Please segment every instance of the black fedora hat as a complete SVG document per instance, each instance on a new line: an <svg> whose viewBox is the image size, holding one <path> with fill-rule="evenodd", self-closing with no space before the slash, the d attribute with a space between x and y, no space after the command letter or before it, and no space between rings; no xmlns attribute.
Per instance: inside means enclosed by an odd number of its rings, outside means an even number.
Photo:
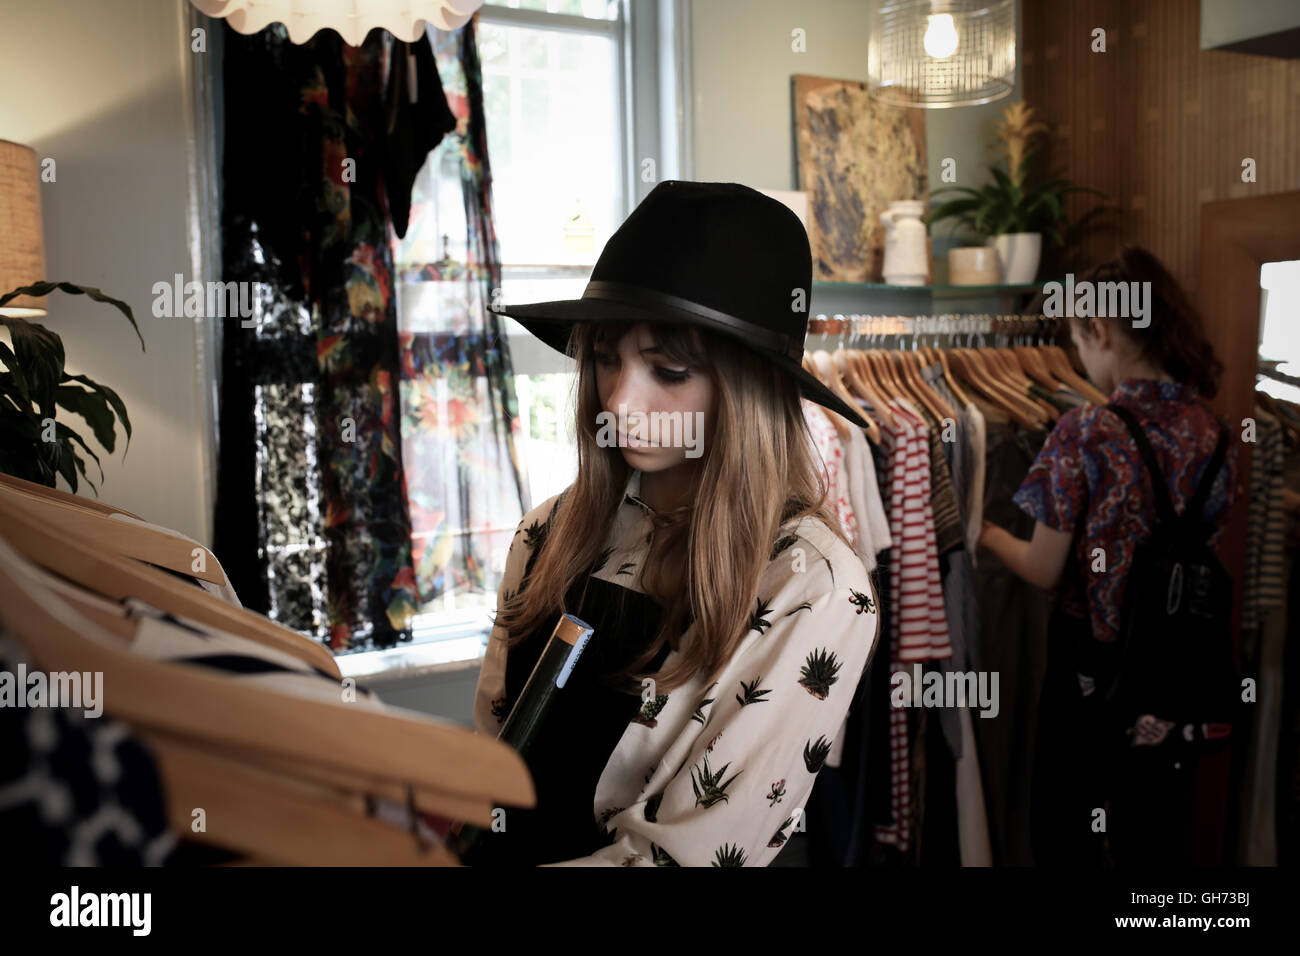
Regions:
<svg viewBox="0 0 1300 956"><path fill-rule="evenodd" d="M859 412L843 401L801 366L811 292L812 266L808 234L796 215L779 201L741 184L666 181L654 188L606 243L580 299L505 306L500 309L549 346L566 354L573 323L611 321L687 324L730 336L795 378L805 398L835 411L859 425L867 425Z"/></svg>

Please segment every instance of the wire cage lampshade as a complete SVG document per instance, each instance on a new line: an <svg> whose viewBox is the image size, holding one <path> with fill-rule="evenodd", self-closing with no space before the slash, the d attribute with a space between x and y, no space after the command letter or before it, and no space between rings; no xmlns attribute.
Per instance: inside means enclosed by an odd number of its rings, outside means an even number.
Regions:
<svg viewBox="0 0 1300 956"><path fill-rule="evenodd" d="M1014 83L1016 56L1015 0L874 0L868 43L868 85L874 98L890 105L927 108L946 108L986 103L1008 96Z"/></svg>

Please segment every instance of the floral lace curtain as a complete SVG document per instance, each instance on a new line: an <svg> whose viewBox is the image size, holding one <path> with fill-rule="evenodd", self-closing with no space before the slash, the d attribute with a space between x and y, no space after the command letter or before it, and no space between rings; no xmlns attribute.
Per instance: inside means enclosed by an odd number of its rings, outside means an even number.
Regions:
<svg viewBox="0 0 1300 956"><path fill-rule="evenodd" d="M458 33L436 34L437 63L457 125L426 164L414 192L403 250L419 251L428 230L458 238L460 262L406 260L398 277L384 174L419 169L425 149L407 128L393 134L383 97L392 37L374 29L359 48L347 46L330 30L303 45L293 45L279 24L245 37L224 26L222 222L223 280L257 283L253 317L224 319L216 547L243 603L343 653L409 642L416 613L455 593L485 594L494 589L509 541L527 500L516 455L513 378L498 316L486 309L499 280L477 54L472 23ZM449 184L460 194L460 220L431 215L430 197ZM398 334L398 290L413 320Z"/></svg>
<svg viewBox="0 0 1300 956"><path fill-rule="evenodd" d="M529 502L525 473L518 458L519 424L512 368L501 317L490 309L501 280L498 247L493 223L490 162L486 150L481 71L472 21L457 33L430 32L443 89L458 126L429 157L414 186L410 223L405 239L394 246L398 269L403 449L412 528L414 568L423 607L430 610L452 606L458 610L486 603L497 586L512 536Z"/></svg>

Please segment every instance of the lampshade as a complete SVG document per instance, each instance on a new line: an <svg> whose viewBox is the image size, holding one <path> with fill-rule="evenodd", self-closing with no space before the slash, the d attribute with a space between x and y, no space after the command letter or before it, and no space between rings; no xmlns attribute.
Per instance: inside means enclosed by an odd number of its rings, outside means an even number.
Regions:
<svg viewBox="0 0 1300 956"><path fill-rule="evenodd" d="M38 161L36 153L30 147L0 139L0 297L16 288L45 280L45 269ZM16 316L41 316L46 314L46 297L20 296L0 307L0 314Z"/></svg>
<svg viewBox="0 0 1300 956"><path fill-rule="evenodd" d="M1013 0L874 0L868 42L868 85L873 97L885 103L904 107L945 108L986 103L1008 96L1014 84L1016 56L1015 8Z"/></svg>
<svg viewBox="0 0 1300 956"><path fill-rule="evenodd" d="M422 34L425 21L442 30L454 30L465 25L484 0L190 0L198 10L211 17L225 17L234 30L242 34L256 33L272 22L280 22L286 26L290 40L297 44L305 43L321 29L335 29L348 45L359 46L372 28L381 27L402 41L412 42Z"/></svg>

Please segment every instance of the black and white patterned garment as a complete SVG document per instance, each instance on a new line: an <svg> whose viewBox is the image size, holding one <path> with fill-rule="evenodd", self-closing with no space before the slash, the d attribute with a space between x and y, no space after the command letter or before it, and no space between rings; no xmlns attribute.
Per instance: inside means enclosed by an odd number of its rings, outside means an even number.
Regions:
<svg viewBox="0 0 1300 956"><path fill-rule="evenodd" d="M151 756L124 723L106 717L86 718L82 708L0 706L0 838L4 841L7 859L25 864L65 866L153 866L166 864L177 846L177 837L168 829L158 770ZM17 638L7 632L0 619L0 670L16 676L21 663L28 674L38 670Z"/></svg>

